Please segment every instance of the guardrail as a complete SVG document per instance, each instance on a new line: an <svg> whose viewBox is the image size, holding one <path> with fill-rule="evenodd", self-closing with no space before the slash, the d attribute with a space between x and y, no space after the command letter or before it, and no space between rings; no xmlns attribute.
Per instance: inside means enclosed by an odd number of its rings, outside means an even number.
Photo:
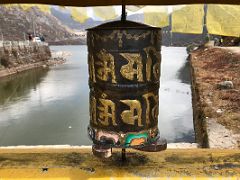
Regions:
<svg viewBox="0 0 240 180"><path fill-rule="evenodd" d="M12 47L27 46L31 46L35 45L42 46L48 46L48 43L44 42L40 42L24 41L0 41L0 47Z"/></svg>

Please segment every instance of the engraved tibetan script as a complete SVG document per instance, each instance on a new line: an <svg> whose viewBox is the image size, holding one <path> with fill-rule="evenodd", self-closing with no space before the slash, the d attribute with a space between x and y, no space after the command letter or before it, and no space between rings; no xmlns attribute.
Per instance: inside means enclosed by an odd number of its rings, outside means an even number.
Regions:
<svg viewBox="0 0 240 180"><path fill-rule="evenodd" d="M124 123L132 125L136 125L135 124L136 119L137 121L138 126L143 126L141 120L142 122L142 112L141 103L137 100L122 100L120 101L129 106L129 110L126 110L121 113L121 116Z"/></svg>
<svg viewBox="0 0 240 180"><path fill-rule="evenodd" d="M100 98L91 97L90 102L91 100L90 112L91 118L91 122L96 125L100 124L104 126L117 126L120 120L123 124L131 125L135 125L139 127L143 127L145 125L150 125L157 122L159 112L158 95L152 92L141 95L138 99L124 99L114 100L106 99L107 96L104 92ZM119 111L121 112L117 111L116 112L117 108L125 110Z"/></svg>
<svg viewBox="0 0 240 180"><path fill-rule="evenodd" d="M96 117L96 98L91 96L90 99L90 118L91 122L94 122L92 123L97 124Z"/></svg>
<svg viewBox="0 0 240 180"><path fill-rule="evenodd" d="M134 80L136 75L137 82L143 82L143 75L142 70L143 72L142 58L140 54L138 53L120 53L121 56L125 58L128 62L128 64L122 66L120 71L123 77L130 80ZM136 69L135 67L136 65Z"/></svg>
<svg viewBox="0 0 240 180"><path fill-rule="evenodd" d="M97 78L104 81L108 81L109 77L110 74L112 83L116 83L115 67L114 62L114 57L104 49L97 53L97 58L98 56L99 61L96 61L96 65L100 66L97 69Z"/></svg>
<svg viewBox="0 0 240 180"><path fill-rule="evenodd" d="M94 82L96 82L95 74L95 70L94 63L93 55L88 55L90 56L89 59L89 71L90 79Z"/></svg>
<svg viewBox="0 0 240 180"><path fill-rule="evenodd" d="M101 124L105 126L109 126L110 123L109 122L111 121L113 126L116 126L117 125L116 121L115 112L116 106L115 108L115 103L110 100L106 99L104 99L100 98L99 101L101 105L98 108L99 112L99 116L98 120Z"/></svg>
<svg viewBox="0 0 240 180"><path fill-rule="evenodd" d="M157 120L159 112L159 99L158 95L156 95L152 93L146 93L148 94L144 94L143 96L145 99L147 105L146 112L146 124L150 124L150 115L151 115L154 120ZM154 105L152 109L151 108L150 104L150 99L153 99L153 101L152 101ZM151 114L150 112L150 108L151 110Z"/></svg>
<svg viewBox="0 0 240 180"><path fill-rule="evenodd" d="M148 81L152 80L151 79L151 72L153 71L154 78L157 80L159 80L160 74L160 66L161 56L159 51L155 51L157 50L153 47L146 47L148 48L144 48L144 50L147 56L146 71L147 82ZM151 51L156 58L156 61L153 65L153 61L150 55Z"/></svg>

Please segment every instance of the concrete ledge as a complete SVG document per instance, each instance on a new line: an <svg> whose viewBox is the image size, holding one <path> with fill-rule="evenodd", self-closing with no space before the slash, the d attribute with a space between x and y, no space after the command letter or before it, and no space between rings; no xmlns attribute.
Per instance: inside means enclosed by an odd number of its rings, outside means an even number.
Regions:
<svg viewBox="0 0 240 180"><path fill-rule="evenodd" d="M7 45L3 45L0 49L0 77L2 77L14 74L30 69L36 68L48 63L48 60L52 59L51 58L51 54L49 46L45 43L35 43L21 42L19 45L19 42L8 42L11 44Z"/></svg>
<svg viewBox="0 0 240 180"><path fill-rule="evenodd" d="M67 145L45 145L27 146L23 145L15 146L0 146L0 151L5 151L10 152L8 151L12 152L12 150L16 151L21 150L29 150L27 149L34 150L51 149L91 149L91 146L83 146L85 145L80 146L74 145L76 146L65 144ZM191 149L198 148L198 144L196 143L168 143L167 148L170 149Z"/></svg>
<svg viewBox="0 0 240 180"><path fill-rule="evenodd" d="M232 149L237 148L236 145L237 143L238 145L237 139L240 139L240 134L237 135L232 133L233 132L222 125L218 123L215 119L207 118L205 119L204 119L206 123L206 131L208 135L208 141L209 147L219 148Z"/></svg>
<svg viewBox="0 0 240 180"><path fill-rule="evenodd" d="M75 147L51 148L42 147L22 148L20 149L0 148L0 179L9 179L13 178L18 179L24 178L33 179L72 179L132 179L151 178L180 177L205 177L210 176L217 177L221 176L228 177L240 177L240 150L196 149L171 149L163 152L155 153L148 153L132 150L127 150L127 162L122 162L119 150L114 149L114 154L112 158L103 160L93 156L90 148L86 147L83 148L76 146Z"/></svg>

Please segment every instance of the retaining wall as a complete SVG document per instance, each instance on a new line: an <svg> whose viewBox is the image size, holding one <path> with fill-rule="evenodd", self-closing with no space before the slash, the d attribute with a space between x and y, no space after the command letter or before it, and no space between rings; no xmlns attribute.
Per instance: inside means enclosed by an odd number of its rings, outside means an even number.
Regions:
<svg viewBox="0 0 240 180"><path fill-rule="evenodd" d="M40 43L25 41L6 41L4 42L0 41L0 77L6 76L12 74L37 67L41 66L46 63L51 58L51 54L50 49L47 43Z"/></svg>
<svg viewBox="0 0 240 180"><path fill-rule="evenodd" d="M240 149L240 132L239 128L240 126L239 122L240 118L240 100L239 96L240 88L239 77L240 73L239 69L240 65L240 52L239 48L203 47L191 52L189 59L190 60L192 83L192 95L193 113L194 123L196 142L202 147L228 149ZM227 81L233 83L232 87L219 86Z"/></svg>

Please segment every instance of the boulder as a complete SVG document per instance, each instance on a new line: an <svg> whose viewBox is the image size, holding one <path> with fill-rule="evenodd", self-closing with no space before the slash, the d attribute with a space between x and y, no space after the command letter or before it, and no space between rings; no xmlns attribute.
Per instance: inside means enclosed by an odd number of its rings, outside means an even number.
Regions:
<svg viewBox="0 0 240 180"><path fill-rule="evenodd" d="M224 81L222 82L221 82L217 84L217 88L221 90L224 89L233 89L234 85L233 87L233 82L231 81Z"/></svg>

